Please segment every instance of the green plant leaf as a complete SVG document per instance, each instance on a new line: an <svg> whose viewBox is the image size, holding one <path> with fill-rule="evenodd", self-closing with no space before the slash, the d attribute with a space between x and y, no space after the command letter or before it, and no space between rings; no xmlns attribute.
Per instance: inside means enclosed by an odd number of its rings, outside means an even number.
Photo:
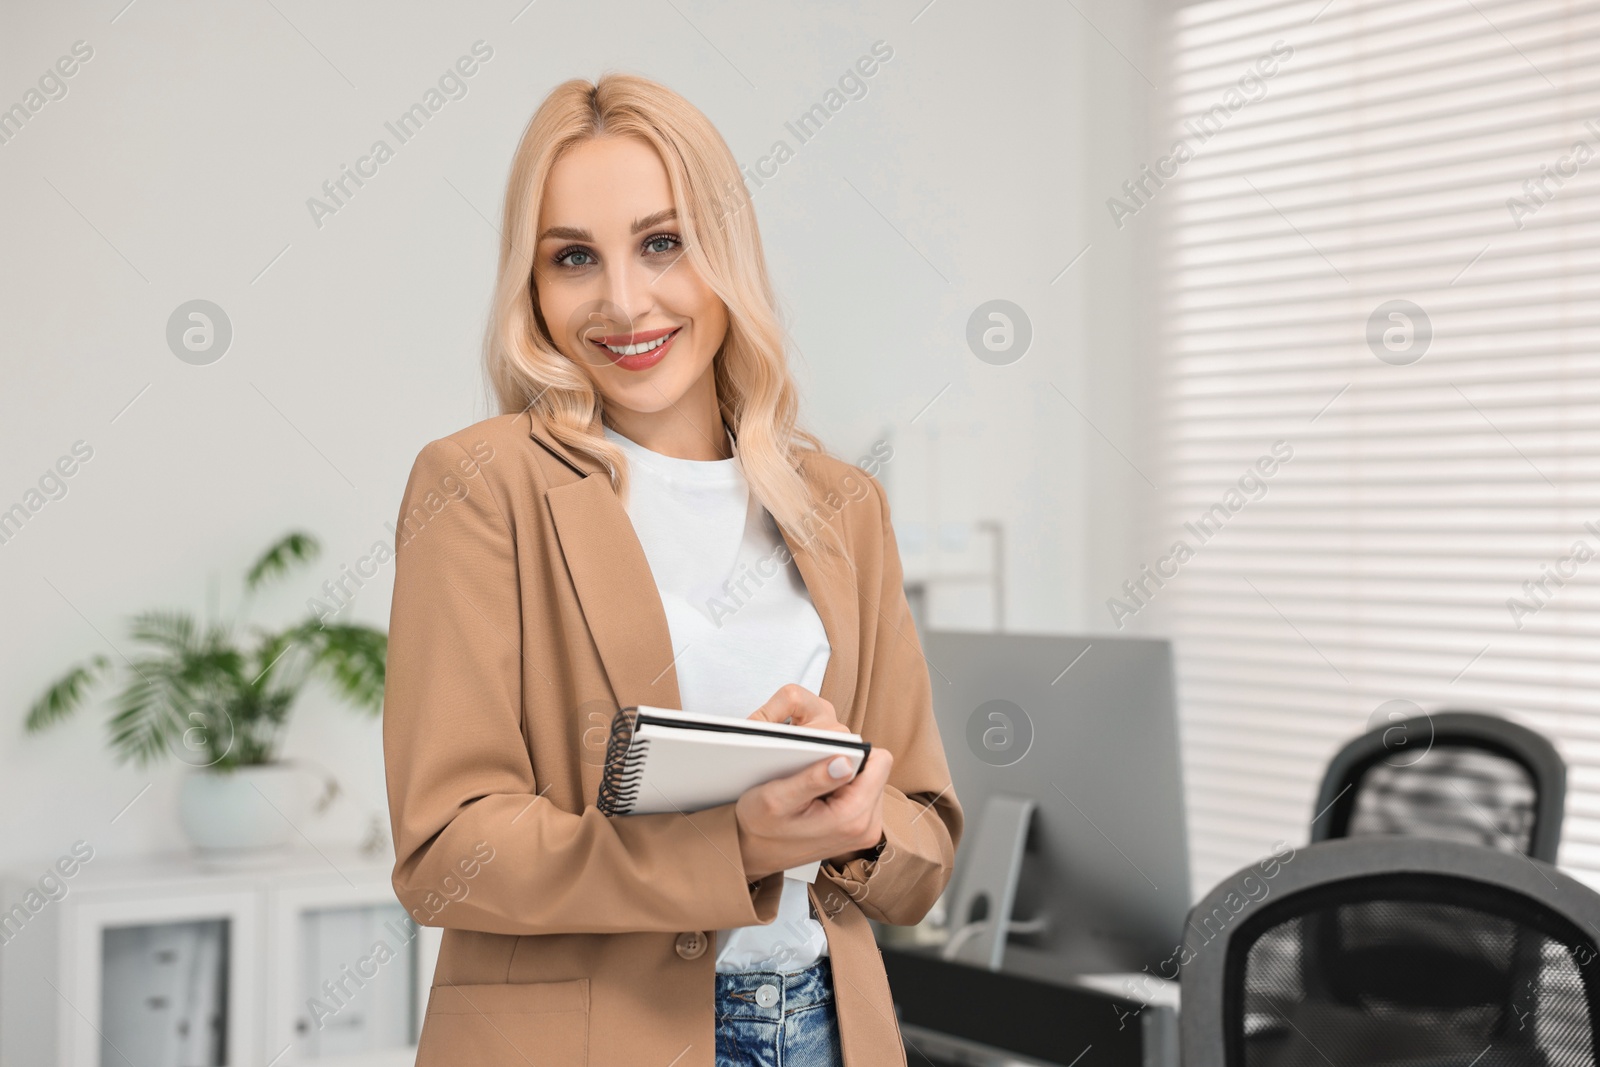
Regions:
<svg viewBox="0 0 1600 1067"><path fill-rule="evenodd" d="M312 535L299 531L290 533L269 548L248 571L246 577L246 588L252 592L267 581L288 573L295 565L311 561L320 554L320 544Z"/></svg>
<svg viewBox="0 0 1600 1067"><path fill-rule="evenodd" d="M301 623L277 632L258 629L259 642L253 654L250 682L252 687L263 692L298 693L314 665L315 649L315 635L307 632Z"/></svg>
<svg viewBox="0 0 1600 1067"><path fill-rule="evenodd" d="M376 714L381 713L386 672L387 636L385 632L359 624L339 624L314 628L319 636L315 638L315 671L330 682L336 691L358 707Z"/></svg>
<svg viewBox="0 0 1600 1067"><path fill-rule="evenodd" d="M157 762L170 753L172 743L180 740L187 725L185 714L195 706L183 677L183 664L180 659L147 657L132 663L134 674L115 701L118 710L109 721L110 743L120 762L134 761L143 766Z"/></svg>
<svg viewBox="0 0 1600 1067"><path fill-rule="evenodd" d="M136 641L157 646L175 657L182 657L197 651L202 645L196 620L189 613L168 609L153 609L135 615L129 625L130 636Z"/></svg>
<svg viewBox="0 0 1600 1067"><path fill-rule="evenodd" d="M53 723L62 720L81 705L86 688L99 678L110 666L110 660L105 655L96 655L85 663L70 670L49 687L46 691L29 709L25 723L26 733L38 732Z"/></svg>

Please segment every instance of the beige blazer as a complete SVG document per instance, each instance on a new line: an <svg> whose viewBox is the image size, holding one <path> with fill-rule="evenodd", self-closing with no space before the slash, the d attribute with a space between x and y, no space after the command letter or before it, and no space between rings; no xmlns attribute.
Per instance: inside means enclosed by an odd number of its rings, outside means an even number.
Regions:
<svg viewBox="0 0 1600 1067"><path fill-rule="evenodd" d="M714 930L775 920L783 875L748 883L742 869L733 803L694 813L606 817L596 807L611 712L636 703L680 708L668 625L645 555L603 468L558 444L531 413L493 417L426 445L417 456L400 509L383 725L387 788L396 855L392 886L419 924L444 928L418 1049L418 1067L551 1067L589 1064L714 1067ZM803 473L821 491L816 515L843 530L847 558L788 541L833 649L820 690L846 727L895 754L882 817L886 846L877 860L824 865L808 892L831 956L844 1056L850 1067L875 1067L906 1062L883 966L868 919L901 925L919 922L946 886L964 823L931 709L930 679L902 587L902 572L882 487L857 466L823 455L806 461Z"/></svg>

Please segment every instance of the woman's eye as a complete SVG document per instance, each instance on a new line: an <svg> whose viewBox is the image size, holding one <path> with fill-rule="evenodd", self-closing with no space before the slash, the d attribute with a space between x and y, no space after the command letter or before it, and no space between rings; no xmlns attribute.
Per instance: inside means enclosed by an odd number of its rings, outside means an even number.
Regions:
<svg viewBox="0 0 1600 1067"><path fill-rule="evenodd" d="M555 258L555 262L559 265L570 267L579 267L591 265L592 258L587 250L579 248L572 248L559 253ZM574 261L574 257L589 257L581 261Z"/></svg>
<svg viewBox="0 0 1600 1067"><path fill-rule="evenodd" d="M646 251L656 254L662 254L674 251L680 243L676 236L668 234L659 234L648 238L645 244Z"/></svg>

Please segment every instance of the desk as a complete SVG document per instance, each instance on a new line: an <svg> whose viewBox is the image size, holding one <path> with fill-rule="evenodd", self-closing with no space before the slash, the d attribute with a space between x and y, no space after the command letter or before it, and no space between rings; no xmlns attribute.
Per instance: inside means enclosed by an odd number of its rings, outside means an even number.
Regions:
<svg viewBox="0 0 1600 1067"><path fill-rule="evenodd" d="M1146 1004L1087 986L1060 984L946 961L933 954L884 946L881 951L911 1062L932 1062L938 1067L1015 1063L1092 1067L1137 1067L1176 1062L1176 1017L1171 1005Z"/></svg>

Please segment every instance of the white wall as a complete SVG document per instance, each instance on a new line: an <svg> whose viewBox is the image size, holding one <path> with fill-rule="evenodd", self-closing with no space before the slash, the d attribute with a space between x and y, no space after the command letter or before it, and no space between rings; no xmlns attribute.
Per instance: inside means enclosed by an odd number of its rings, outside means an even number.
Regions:
<svg viewBox="0 0 1600 1067"><path fill-rule="evenodd" d="M742 163L754 163L862 55L882 39L895 55L754 197L793 340L809 424L851 460L887 434L897 452L884 471L903 536L995 518L1006 523L1008 629L1105 629L1104 599L1138 565L1138 517L1151 491L1129 464L1144 466L1144 299L1138 282L1141 233L1111 226L1103 201L1142 163L1147 99L1142 6L1109 0L999 4L683 3L395 5L112 3L33 6L11 13L0 41L0 106L8 106L80 39L94 55L0 152L0 239L7 283L0 287L0 508L15 502L78 440L94 455L0 552L0 780L5 805L0 865L29 864L85 839L107 855L182 846L173 811L179 767L117 768L106 749L103 700L48 734L23 736L24 709L60 670L90 654L129 652L123 621L146 607L204 608L209 575L231 608L242 569L270 540L297 526L323 539L324 559L256 612L270 622L289 620L318 585L388 532L411 461L425 442L488 415L476 352L495 257L495 223L510 154L533 107L557 81L615 67L662 79L709 113ZM298 708L286 751L336 770L349 795L304 832L314 841L350 841L385 807L378 727L312 689ZM305 203L376 138L478 39L494 48L468 87L319 229ZM172 310L195 297L219 303L234 324L232 349L211 366L188 366L169 352L164 333ZM996 297L1024 307L1035 334L1030 352L1009 367L979 362L963 338L974 307ZM934 595L934 622L988 625L982 587ZM384 626L392 576L385 570L363 590L351 616Z"/></svg>

